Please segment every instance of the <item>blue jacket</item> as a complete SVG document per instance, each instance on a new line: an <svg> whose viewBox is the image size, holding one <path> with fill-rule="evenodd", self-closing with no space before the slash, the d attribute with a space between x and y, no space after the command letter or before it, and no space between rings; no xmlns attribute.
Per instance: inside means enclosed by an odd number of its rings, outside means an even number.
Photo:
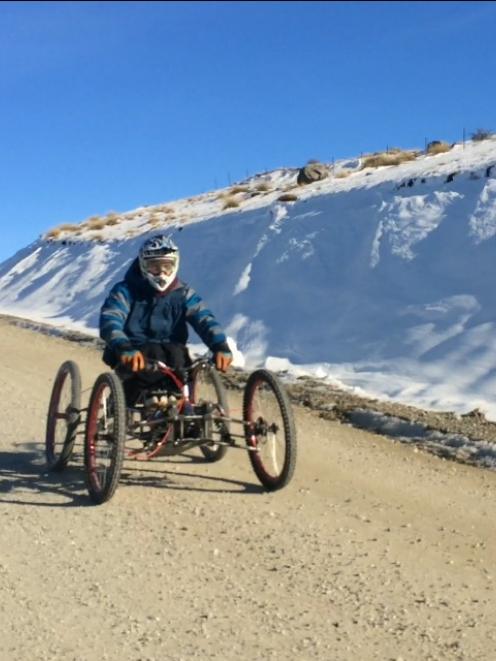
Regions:
<svg viewBox="0 0 496 661"><path fill-rule="evenodd" d="M164 293L157 292L142 275L137 258L126 273L124 280L114 285L102 306L100 314L100 337L105 341L107 348L104 360L109 364L115 361L121 352L138 348L146 343L155 342L159 343L170 342L186 344L188 337L188 322L211 351L230 352L224 332L212 313L205 305L200 296L188 285L176 279Z"/></svg>

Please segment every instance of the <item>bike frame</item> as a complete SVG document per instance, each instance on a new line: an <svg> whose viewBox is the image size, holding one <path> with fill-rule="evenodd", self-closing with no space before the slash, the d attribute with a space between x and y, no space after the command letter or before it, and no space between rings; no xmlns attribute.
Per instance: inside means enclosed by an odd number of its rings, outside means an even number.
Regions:
<svg viewBox="0 0 496 661"><path fill-rule="evenodd" d="M138 427L158 427L165 424L166 428L162 436L152 451L146 453L146 459L150 459L161 453L165 448L169 450L168 454L178 454L188 449L208 444L221 445L253 452L257 452L257 448L249 446L246 442L246 433L233 433L227 428L230 423L235 423L247 429L252 424L241 419L227 416L221 408L216 404L217 414L213 410L203 414L197 414L183 413L188 406L195 406L191 401L190 384L181 380L173 369L161 361L147 361L148 371L161 373L164 377L169 377L181 394L181 398L177 402L176 412L162 412L162 416L156 413L143 419L138 423ZM220 439L204 437L198 438L188 438L185 434L186 425L191 422L199 422L203 431L207 427L207 423L218 424ZM194 370L203 364L207 368L212 369L212 363L207 358L199 358L187 370L187 375L191 376ZM138 458L143 449L129 451L128 456ZM174 424L179 428L179 433L170 443ZM142 413L142 408L130 407L127 411ZM236 439L243 439L243 445L239 444ZM128 431L128 435L133 438L132 431Z"/></svg>

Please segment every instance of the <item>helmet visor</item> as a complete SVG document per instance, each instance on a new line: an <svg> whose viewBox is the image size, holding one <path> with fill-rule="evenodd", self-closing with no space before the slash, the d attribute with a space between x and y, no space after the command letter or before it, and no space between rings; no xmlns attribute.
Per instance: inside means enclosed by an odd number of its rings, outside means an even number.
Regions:
<svg viewBox="0 0 496 661"><path fill-rule="evenodd" d="M144 267L147 273L153 276L158 276L162 275L171 276L177 265L177 257L172 254L167 256L145 259L144 262Z"/></svg>

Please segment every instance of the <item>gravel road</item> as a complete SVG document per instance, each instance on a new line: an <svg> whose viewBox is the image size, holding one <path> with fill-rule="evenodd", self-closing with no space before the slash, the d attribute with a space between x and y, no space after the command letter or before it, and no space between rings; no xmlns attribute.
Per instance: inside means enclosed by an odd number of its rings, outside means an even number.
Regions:
<svg viewBox="0 0 496 661"><path fill-rule="evenodd" d="M197 453L145 463L127 462L114 499L102 506L91 505L84 486L80 448L66 472L47 475L44 465L44 430L47 407L55 371L64 360L73 359L80 365L86 398L96 375L105 369L95 349L19 327L0 319L1 368L0 518L0 661L176 661L194 659L238 660L281 659L348 661L386 661L455 660L494 661L496 637L494 580L496 473L445 460L336 421L322 419L308 408L295 407L300 452L293 482L283 490L269 495L260 488L244 451L231 450L219 464L206 464ZM239 393L231 391L232 407L239 407Z"/></svg>

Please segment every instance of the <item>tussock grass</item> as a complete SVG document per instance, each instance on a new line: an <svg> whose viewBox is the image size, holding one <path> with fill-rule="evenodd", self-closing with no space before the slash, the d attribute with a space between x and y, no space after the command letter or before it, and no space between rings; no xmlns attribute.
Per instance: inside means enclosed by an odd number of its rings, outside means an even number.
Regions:
<svg viewBox="0 0 496 661"><path fill-rule="evenodd" d="M447 142L443 141L436 141L429 142L426 149L426 153L432 155L448 152L452 148Z"/></svg>
<svg viewBox="0 0 496 661"><path fill-rule="evenodd" d="M104 219L105 222L107 226L113 226L119 224L121 221L120 215L115 212L109 212Z"/></svg>
<svg viewBox="0 0 496 661"><path fill-rule="evenodd" d="M223 210L224 210L232 208L236 208L240 206L240 202L236 199L233 197L229 197L224 200Z"/></svg>
<svg viewBox="0 0 496 661"><path fill-rule="evenodd" d="M68 223L64 223L50 230L46 234L47 239L54 239L58 237L61 233L66 232L79 232L82 227L78 224Z"/></svg>
<svg viewBox="0 0 496 661"><path fill-rule="evenodd" d="M87 228L90 230L100 231L101 230L106 226L107 222L104 218L97 217L87 223Z"/></svg>
<svg viewBox="0 0 496 661"><path fill-rule="evenodd" d="M415 160L418 155L418 151L398 151L391 151L375 154L364 158L361 169L364 169L368 167L378 167L383 166L398 165L404 162Z"/></svg>
<svg viewBox="0 0 496 661"><path fill-rule="evenodd" d="M248 186L238 185L239 186L234 186L230 189L229 193L232 195L235 195L239 193L246 193L250 191L250 189Z"/></svg>
<svg viewBox="0 0 496 661"><path fill-rule="evenodd" d="M79 231L82 227L78 224L70 223L64 223L60 225L59 224L58 228L60 231L69 232L74 232Z"/></svg>
<svg viewBox="0 0 496 661"><path fill-rule="evenodd" d="M148 220L148 224L155 226L159 224L167 225L172 223L175 219L175 213L171 209L171 214L166 214L158 212L151 214Z"/></svg>
<svg viewBox="0 0 496 661"><path fill-rule="evenodd" d="M260 192L267 192L272 190L270 183L266 181L263 181L256 184L255 189Z"/></svg>

